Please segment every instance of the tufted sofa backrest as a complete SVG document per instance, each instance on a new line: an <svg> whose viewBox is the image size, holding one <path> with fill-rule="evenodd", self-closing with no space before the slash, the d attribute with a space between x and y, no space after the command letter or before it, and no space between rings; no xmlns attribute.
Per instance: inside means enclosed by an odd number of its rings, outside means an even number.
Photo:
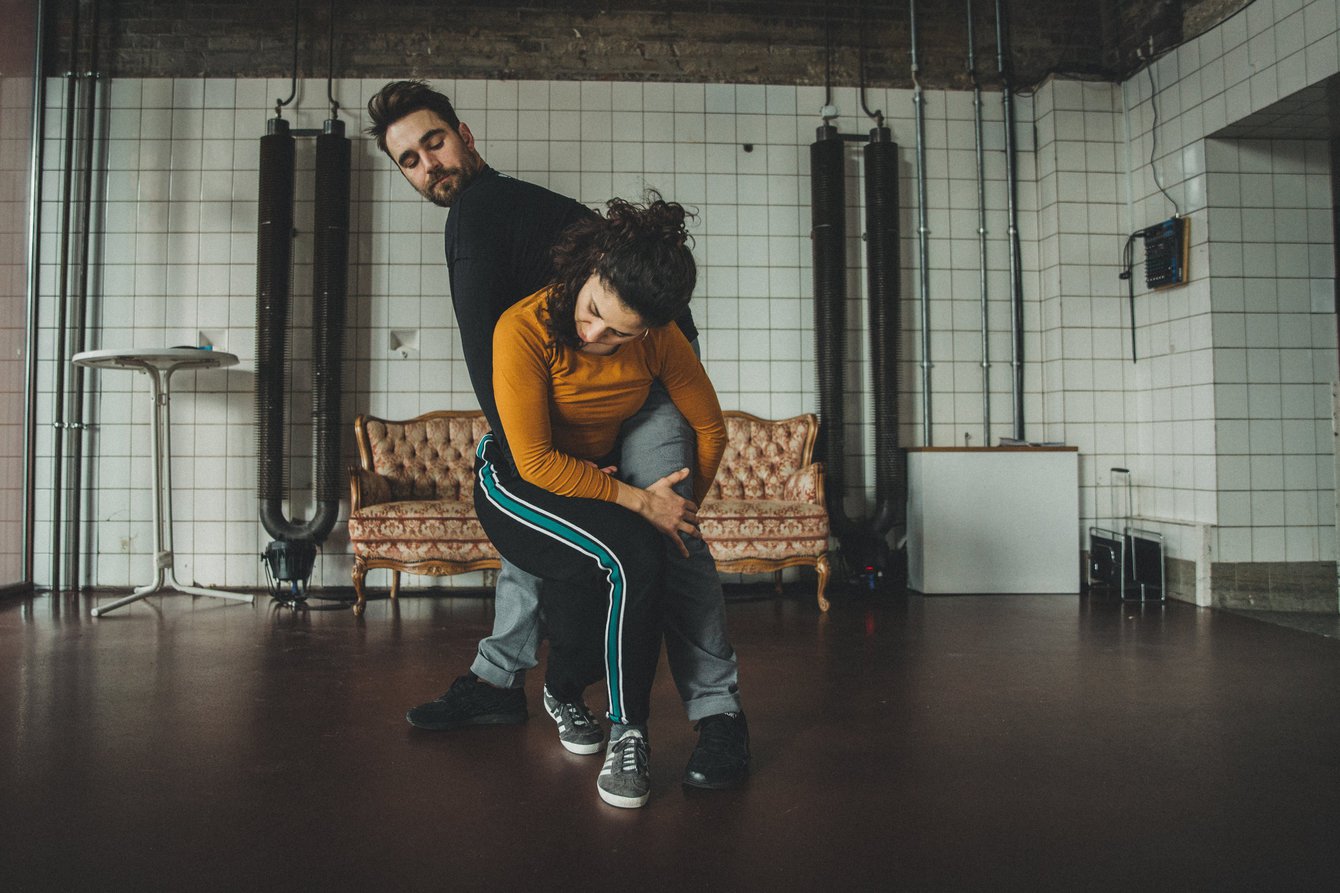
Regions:
<svg viewBox="0 0 1340 893"><path fill-rule="evenodd" d="M818 428L817 418L813 413L782 420L768 420L738 411L725 411L724 415L728 434L728 443L720 468L708 494L708 499L780 499L785 480L810 462Z"/></svg>
<svg viewBox="0 0 1340 893"><path fill-rule="evenodd" d="M360 456L364 465L389 481L392 500L429 499L469 501L473 497L474 449L479 439L489 429L482 413L465 411L437 411L406 421L391 421L368 416L360 418L358 428Z"/></svg>

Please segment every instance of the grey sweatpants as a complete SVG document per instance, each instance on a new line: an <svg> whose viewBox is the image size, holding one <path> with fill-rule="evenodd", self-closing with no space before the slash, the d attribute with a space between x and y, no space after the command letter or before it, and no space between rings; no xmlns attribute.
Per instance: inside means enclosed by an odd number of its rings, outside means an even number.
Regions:
<svg viewBox="0 0 1340 893"><path fill-rule="evenodd" d="M691 722L718 713L740 710L737 657L727 637L723 594L716 566L705 543L697 538L683 537L691 556L686 559L668 542L664 605L665 644L670 670ZM522 687L526 670L537 664L536 653L541 636L539 609L540 580L504 560L496 583L495 618L492 635L481 641L471 671L488 683L502 687ZM618 478L641 488L678 469L694 466L695 436L659 382L655 382L645 405L622 427L618 452ZM687 498L692 498L692 480L683 481L676 489Z"/></svg>

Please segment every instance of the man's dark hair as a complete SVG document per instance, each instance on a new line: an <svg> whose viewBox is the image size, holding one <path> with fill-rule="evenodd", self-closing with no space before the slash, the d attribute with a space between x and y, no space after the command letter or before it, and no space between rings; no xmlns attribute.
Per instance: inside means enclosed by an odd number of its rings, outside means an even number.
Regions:
<svg viewBox="0 0 1340 893"><path fill-rule="evenodd" d="M676 319L688 305L696 282L696 269L685 221L693 216L680 204L666 201L652 189L641 206L617 197L608 201L606 217L592 217L570 225L552 250L556 277L547 302L549 334L559 343L579 348L574 316L576 298L588 278L594 274L607 282L627 308L637 314L646 326L659 327Z"/></svg>
<svg viewBox="0 0 1340 893"><path fill-rule="evenodd" d="M386 131L392 124L411 113L425 109L433 112L441 118L455 131L459 131L459 119L449 99L445 95L434 90L423 80L402 80L388 83L368 101L368 113L372 123L365 133L374 137L380 150L386 153Z"/></svg>

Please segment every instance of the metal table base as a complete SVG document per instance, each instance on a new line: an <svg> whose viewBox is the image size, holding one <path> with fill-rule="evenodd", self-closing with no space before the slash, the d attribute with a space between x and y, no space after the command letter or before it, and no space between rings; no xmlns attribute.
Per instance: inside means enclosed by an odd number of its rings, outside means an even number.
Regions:
<svg viewBox="0 0 1340 893"><path fill-rule="evenodd" d="M94 607L91 612L95 617L161 592L174 591L254 604L254 595L184 584L177 580L172 545L170 384L172 374L181 369L219 368L237 364L237 356L226 352L188 348L159 348L136 350L98 350L81 352L72 358L73 363L93 368L133 370L146 373L150 380L152 400L151 427L152 446L154 551L153 582L133 589L132 594L105 605Z"/></svg>

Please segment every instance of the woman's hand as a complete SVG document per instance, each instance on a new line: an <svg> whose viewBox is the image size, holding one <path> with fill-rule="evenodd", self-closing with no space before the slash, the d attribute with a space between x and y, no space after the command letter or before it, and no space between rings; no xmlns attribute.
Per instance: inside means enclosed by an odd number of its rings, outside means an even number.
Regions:
<svg viewBox="0 0 1340 893"><path fill-rule="evenodd" d="M673 491L674 485L684 480L691 472L685 468L663 477L642 490L630 486L639 496L635 511L672 540L684 558L690 553L678 534L683 533L693 537L702 538L698 529L697 504Z"/></svg>

